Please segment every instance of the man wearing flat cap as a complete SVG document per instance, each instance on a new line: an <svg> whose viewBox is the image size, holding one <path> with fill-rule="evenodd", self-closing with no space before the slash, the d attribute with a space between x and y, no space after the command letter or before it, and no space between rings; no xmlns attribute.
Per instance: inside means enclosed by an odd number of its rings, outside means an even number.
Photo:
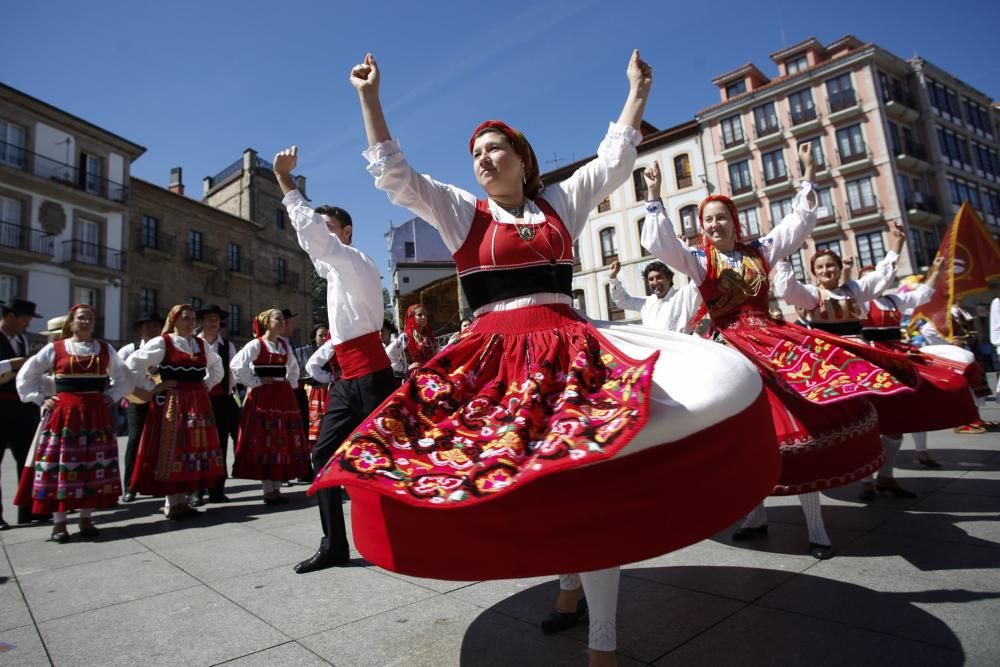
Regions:
<svg viewBox="0 0 1000 667"><path fill-rule="evenodd" d="M135 494L129 489L139 445L149 409L148 402L140 403L130 399L126 412L128 435L123 472L124 480L122 501L127 503L134 500ZM139 340L122 346L116 353L124 361L149 340L160 335L164 324L164 318L155 312L144 312L133 324L137 331ZM136 382L133 398L148 401L156 391L158 386L155 380L145 373L141 373Z"/></svg>
<svg viewBox="0 0 1000 667"><path fill-rule="evenodd" d="M0 425L0 463L8 448L13 452L17 472L23 470L30 445L39 421L40 411L36 404L21 402L16 389L16 374L30 354L28 340L24 333L33 319L42 317L36 311L36 304L25 299L11 298L1 304L0 339ZM28 523L32 520L31 506L18 507L18 523ZM3 518L2 503L0 499L0 531L10 527Z"/></svg>
<svg viewBox="0 0 1000 667"><path fill-rule="evenodd" d="M237 351L232 341L222 335L222 329L229 313L216 304L210 304L196 311L201 330L199 336L207 346L213 348L221 359L224 372L222 380L210 389L209 394L215 418L219 441L225 462L228 454L228 443L231 438L234 448L241 419L240 408L235 399L236 382L230 368L230 362ZM192 494L189 504L196 506L204 503L207 495L207 502L216 503L226 503L230 500L225 494L225 482L228 476L224 473L218 480L215 487Z"/></svg>

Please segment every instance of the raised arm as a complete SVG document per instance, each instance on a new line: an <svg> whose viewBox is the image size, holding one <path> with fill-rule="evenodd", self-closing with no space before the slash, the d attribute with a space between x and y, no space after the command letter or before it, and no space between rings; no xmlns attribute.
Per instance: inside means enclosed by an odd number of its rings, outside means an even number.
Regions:
<svg viewBox="0 0 1000 667"><path fill-rule="evenodd" d="M645 304L645 300L641 298L635 297L629 294L617 277L622 266L618 260L614 260L610 266L609 278L610 282L610 292L611 298L618 307L629 310L636 311L641 311Z"/></svg>
<svg viewBox="0 0 1000 667"><path fill-rule="evenodd" d="M878 296L891 285L896 276L899 256L905 241L905 233L901 222L889 222L889 250L883 259L876 264L875 269L850 284L856 298L859 302L864 303Z"/></svg>
<svg viewBox="0 0 1000 667"><path fill-rule="evenodd" d="M813 182L815 169L810 142L808 142L799 147L799 156L805 166L804 179L799 191L792 203L792 211L787 215L764 237L758 243L761 251L769 265L773 265L801 248L807 238L816 226L818 201Z"/></svg>
<svg viewBox="0 0 1000 667"><path fill-rule="evenodd" d="M673 226L667 215L660 198L662 176L658 161L654 161L652 165L645 170L643 174L647 189L646 216L641 235L640 242L649 252L675 270L689 276L697 287L705 278L704 255L702 251L691 247L676 236Z"/></svg>
<svg viewBox="0 0 1000 667"><path fill-rule="evenodd" d="M798 281L791 263L786 260L782 260L776 263L772 273L771 284L775 297L783 299L790 305L808 310L815 308L819 303L819 296L818 291L814 286L804 284Z"/></svg>

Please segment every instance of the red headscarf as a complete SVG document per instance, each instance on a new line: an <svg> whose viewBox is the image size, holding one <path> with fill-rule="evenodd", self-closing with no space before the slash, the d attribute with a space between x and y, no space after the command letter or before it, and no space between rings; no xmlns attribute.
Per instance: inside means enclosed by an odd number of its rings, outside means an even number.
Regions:
<svg viewBox="0 0 1000 667"><path fill-rule="evenodd" d="M706 246L711 244L711 240L704 233L704 228L703 211L707 204L714 202L720 202L725 206L730 214L734 227L736 243L742 242L742 231L739 219L738 210L734 202L728 197L724 195L708 195L700 204L698 210L699 225L702 231L702 244Z"/></svg>
<svg viewBox="0 0 1000 667"><path fill-rule="evenodd" d="M264 335L268 331L270 324L270 318L272 313L276 311L281 312L279 309L268 309L258 314L252 323L252 329L255 336L260 337Z"/></svg>
<svg viewBox="0 0 1000 667"><path fill-rule="evenodd" d="M471 154L477 136L485 130L495 130L506 136L512 145L516 153L525 161L525 174L524 193L529 199L534 197L541 191L542 186L537 158L530 144L521 132L498 120L486 120L475 128L469 140L469 149Z"/></svg>
<svg viewBox="0 0 1000 667"><path fill-rule="evenodd" d="M404 333L406 340L406 352L411 362L423 364L429 361L439 350L428 320L423 327L419 327L416 321L416 310L421 309L426 310L422 304L414 304L409 307L406 314Z"/></svg>

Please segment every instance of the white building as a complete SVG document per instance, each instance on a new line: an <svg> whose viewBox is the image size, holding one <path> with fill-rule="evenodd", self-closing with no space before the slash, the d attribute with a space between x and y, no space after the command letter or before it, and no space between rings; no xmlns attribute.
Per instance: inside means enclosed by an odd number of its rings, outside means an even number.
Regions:
<svg viewBox="0 0 1000 667"><path fill-rule="evenodd" d="M642 269L654 259L640 245L640 230L645 218L646 187L641 173L655 160L659 161L663 177L661 197L678 234L693 238L698 232L697 208L701 200L708 195L704 163L697 122L689 121L671 128L659 130L644 122L642 128L644 137L638 148L638 158L631 178L614 192L589 215L587 228L574 245L575 268L573 280L574 306L593 319L640 321L640 312L619 310L610 299L608 267L616 258L623 264L619 278L626 289L635 297L648 294L642 275ZM592 157L542 175L546 184L562 181ZM675 274L674 284L677 288L686 283L686 277Z"/></svg>
<svg viewBox="0 0 1000 667"><path fill-rule="evenodd" d="M123 284L126 256L123 239L126 222L130 163L145 152L145 148L13 88L0 84L0 301L15 295L38 303L38 311L47 318L66 313L72 304L89 303L98 310L98 335L117 341L127 335L127 323L122 321Z"/></svg>
<svg viewBox="0 0 1000 667"><path fill-rule="evenodd" d="M415 217L397 226L390 225L389 231L385 235L389 251L389 268L392 279L391 304L398 323L402 315L398 307L400 298L444 278L456 276L456 266L451 254L438 233L431 225L419 217Z"/></svg>

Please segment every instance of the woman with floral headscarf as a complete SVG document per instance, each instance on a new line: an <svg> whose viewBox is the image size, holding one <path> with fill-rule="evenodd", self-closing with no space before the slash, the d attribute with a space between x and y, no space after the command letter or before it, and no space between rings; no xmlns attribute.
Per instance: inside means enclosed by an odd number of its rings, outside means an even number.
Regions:
<svg viewBox="0 0 1000 667"><path fill-rule="evenodd" d="M280 309L262 311L253 322L254 338L241 349L230 362L230 368L237 382L250 388L244 403L237 442L233 476L237 478L262 480L264 502L269 505L289 502L280 492L282 480L310 475L310 449L297 400L293 389L298 386L299 364L283 334L285 329L285 319Z"/></svg>
<svg viewBox="0 0 1000 667"><path fill-rule="evenodd" d="M812 183L815 169L810 144L800 146L798 157L805 167L803 183L789 214L760 239L743 241L736 204L725 195L709 195L698 208L702 237L696 248L677 238L660 200L661 172L656 162L643 173L648 187L647 212L640 243L670 267L688 275L698 286L712 325L712 334L753 362L762 374L778 440L771 444L781 452L782 471L771 495L798 495L806 516L810 554L821 560L834 555L822 519L819 491L847 484L871 473L883 462L877 412L868 397L908 393L919 379L906 368L897 368L893 358L867 347L864 357L843 347L847 342L830 335L774 320L769 313L769 273L773 264L799 249L816 224L817 197ZM737 541L767 535L766 514L762 505L749 514L732 538ZM892 371L907 373L900 379Z"/></svg>
<svg viewBox="0 0 1000 667"><path fill-rule="evenodd" d="M164 513L168 519L183 519L200 513L188 504L188 493L212 487L225 472L225 462L219 440L208 390L224 377L221 360L214 349L194 334L198 315L190 304L179 304L168 312L161 336L150 339L125 362L135 375L157 366L160 382L154 390L139 397L150 400L150 411L145 423L130 488L135 493L165 496Z"/></svg>
<svg viewBox="0 0 1000 667"><path fill-rule="evenodd" d="M62 338L48 344L37 354L30 357L18 372L16 384L21 401L39 403L43 410L43 426L35 452L31 486L23 485L14 504L29 505L34 514L53 514L52 540L61 543L69 542L66 512L80 509L80 536L95 538L99 533L91 518L93 509L114 506L121 491L117 442L111 406L132 391L133 376L108 343L92 337L97 318L96 310L85 303L71 307L63 325ZM55 395L46 398L45 377L50 372L54 375Z"/></svg>
<svg viewBox="0 0 1000 667"><path fill-rule="evenodd" d="M321 473L313 487L349 486L355 543L366 559L396 572L450 579L488 579L579 572L581 577L562 577L559 606L575 614L581 582L589 603L591 660L595 665L614 662L618 566L681 547L707 537L739 517L767 493L777 476L777 453L770 447L737 441L736 433L771 428L758 377L751 365L730 350L681 334L590 322L572 308L573 244L584 230L588 214L630 177L641 135L638 128L651 84L651 68L634 52L627 68L629 93L617 122L612 123L594 158L558 184L543 185L534 151L523 133L496 119L479 124L467 140L472 169L484 196L433 180L412 168L388 130L379 99L379 69L371 55L349 75L358 91L370 147L365 153L378 188L436 228L455 258L462 287L477 320L454 343L422 366L351 435ZM679 512L660 512L654 529L648 522L649 512L682 505L703 478L725 478L730 492L724 500ZM728 376L723 392L712 375Z"/></svg>
<svg viewBox="0 0 1000 667"><path fill-rule="evenodd" d="M438 346L429 322L426 309L422 304L413 304L407 310L404 329L405 354L408 365L411 370L428 362L438 351Z"/></svg>

